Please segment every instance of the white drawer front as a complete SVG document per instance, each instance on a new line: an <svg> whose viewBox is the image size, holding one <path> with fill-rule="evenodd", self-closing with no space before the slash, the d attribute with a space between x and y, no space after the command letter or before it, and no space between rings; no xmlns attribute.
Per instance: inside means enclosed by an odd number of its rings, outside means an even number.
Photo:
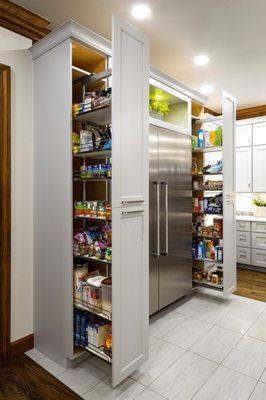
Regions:
<svg viewBox="0 0 266 400"><path fill-rule="evenodd" d="M252 222L252 232L266 233L266 222Z"/></svg>
<svg viewBox="0 0 266 400"><path fill-rule="evenodd" d="M236 230L241 231L250 231L250 222L248 221L236 221Z"/></svg>
<svg viewBox="0 0 266 400"><path fill-rule="evenodd" d="M250 248L245 248L237 247L237 263L250 265L251 263L251 252Z"/></svg>
<svg viewBox="0 0 266 400"><path fill-rule="evenodd" d="M266 250L262 250L252 249L252 265L260 267L266 268Z"/></svg>
<svg viewBox="0 0 266 400"><path fill-rule="evenodd" d="M261 249L266 250L266 234L260 233L256 233L252 232L252 246L250 247L257 249Z"/></svg>
<svg viewBox="0 0 266 400"><path fill-rule="evenodd" d="M250 247L250 232L238 231L236 233L236 242L237 246Z"/></svg>

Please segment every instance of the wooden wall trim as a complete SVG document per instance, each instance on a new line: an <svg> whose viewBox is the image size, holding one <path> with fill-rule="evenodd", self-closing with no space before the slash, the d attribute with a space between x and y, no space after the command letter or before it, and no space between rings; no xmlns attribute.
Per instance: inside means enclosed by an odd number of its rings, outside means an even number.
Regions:
<svg viewBox="0 0 266 400"><path fill-rule="evenodd" d="M11 90L10 75L11 77L10 67L0 64L0 148L0 256L0 342L0 363L9 359L10 333L10 297L11 275L11 176L10 171L11 165L10 158L10 144L11 140L10 135L11 113Z"/></svg>
<svg viewBox="0 0 266 400"><path fill-rule="evenodd" d="M237 120L252 118L263 116L265 116L266 114L266 104L264 105L263 105L247 108L241 110L237 110L236 116Z"/></svg>
<svg viewBox="0 0 266 400"><path fill-rule="evenodd" d="M27 351L31 350L34 346L34 338L33 334L30 334L30 335L15 341L10 344L10 358L13 358L26 352Z"/></svg>
<svg viewBox="0 0 266 400"><path fill-rule="evenodd" d="M19 34L32 40L35 42L47 35L51 31L47 27L50 22L44 18L8 0L0 0L0 26Z"/></svg>

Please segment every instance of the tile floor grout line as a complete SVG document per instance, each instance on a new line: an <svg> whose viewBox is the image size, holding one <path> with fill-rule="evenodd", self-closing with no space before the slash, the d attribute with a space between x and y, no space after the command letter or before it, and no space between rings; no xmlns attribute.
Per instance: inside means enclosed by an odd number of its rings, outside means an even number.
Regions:
<svg viewBox="0 0 266 400"><path fill-rule="evenodd" d="M191 398L190 400L193 400L198 393L208 381L219 367L219 366L218 364L206 379L203 383L198 389L195 393Z"/></svg>
<svg viewBox="0 0 266 400"><path fill-rule="evenodd" d="M251 391L249 398L248 396L248 400L250 400L253 394L254 393L257 386L259 382L258 380L256 383L257 384L255 384L253 389L252 392Z"/></svg>
<svg viewBox="0 0 266 400"><path fill-rule="evenodd" d="M261 380L262 375L263 377L264 372L266 372L266 368L265 366L258 380L261 382L264 382L262 381Z"/></svg>

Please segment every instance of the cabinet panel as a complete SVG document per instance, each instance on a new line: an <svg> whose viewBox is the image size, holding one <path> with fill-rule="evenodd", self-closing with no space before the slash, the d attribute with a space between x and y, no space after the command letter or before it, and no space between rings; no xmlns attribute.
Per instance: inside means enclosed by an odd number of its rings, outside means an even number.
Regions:
<svg viewBox="0 0 266 400"><path fill-rule="evenodd" d="M266 233L266 222L252 222L252 232Z"/></svg>
<svg viewBox="0 0 266 400"><path fill-rule="evenodd" d="M237 231L236 234L236 242L237 246L250 247L250 232L245 232Z"/></svg>
<svg viewBox="0 0 266 400"><path fill-rule="evenodd" d="M252 126L251 124L249 125L236 126L236 147L240 147L251 146L252 140Z"/></svg>
<svg viewBox="0 0 266 400"><path fill-rule="evenodd" d="M250 231L250 222L248 221L237 221L236 224L236 229L239 231Z"/></svg>
<svg viewBox="0 0 266 400"><path fill-rule="evenodd" d="M113 345L113 385L115 386L129 375L143 363L147 360L148 355L149 305L149 292L148 288L149 282L148 249L148 207L142 207L135 208L131 208L117 209L113 210L113 219L112 223L113 235L112 285Z"/></svg>
<svg viewBox="0 0 266 400"><path fill-rule="evenodd" d="M148 205L148 173L149 169L148 160L148 104L149 82L149 39L131 26L121 21L117 16L113 17L112 68L112 130L113 134L112 141L112 162L113 180L112 203L113 208L123 206L127 204L137 205L137 203Z"/></svg>
<svg viewBox="0 0 266 400"><path fill-rule="evenodd" d="M253 145L257 145L266 144L266 122L262 122L264 123L259 123L253 124Z"/></svg>
<svg viewBox="0 0 266 400"><path fill-rule="evenodd" d="M252 249L252 265L260 267L266 268L266 250L262 250Z"/></svg>
<svg viewBox="0 0 266 400"><path fill-rule="evenodd" d="M252 248L259 249L261 249L266 250L266 234L260 233L254 233L253 231L252 236Z"/></svg>
<svg viewBox="0 0 266 400"><path fill-rule="evenodd" d="M252 190L251 184L252 178L252 164L251 147L242 147L236 149L236 192L251 192Z"/></svg>
<svg viewBox="0 0 266 400"><path fill-rule="evenodd" d="M254 146L253 149L253 192L266 192L266 186L265 171L266 149L266 145L262 145L260 146Z"/></svg>
<svg viewBox="0 0 266 400"><path fill-rule="evenodd" d="M251 250L252 249L248 248L237 247L237 262L241 264L245 264L250 265L251 263Z"/></svg>

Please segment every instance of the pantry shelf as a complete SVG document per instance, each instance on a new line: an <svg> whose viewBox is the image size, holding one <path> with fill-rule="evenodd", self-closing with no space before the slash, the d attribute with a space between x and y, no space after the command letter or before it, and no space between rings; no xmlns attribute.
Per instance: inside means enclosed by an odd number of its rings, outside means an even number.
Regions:
<svg viewBox="0 0 266 400"><path fill-rule="evenodd" d="M212 259L206 258L200 259L202 258L196 258L192 260L195 261L199 261L208 262L212 262L212 263L221 265L224 263L222 262L216 261Z"/></svg>
<svg viewBox="0 0 266 400"><path fill-rule="evenodd" d="M111 364L112 362L112 358L103 351L103 350L91 345L86 346L88 347L84 347L84 349L93 354L97 356L102 359Z"/></svg>
<svg viewBox="0 0 266 400"><path fill-rule="evenodd" d="M210 176L223 175L223 173L203 173L201 174L192 174L192 177L199 177Z"/></svg>
<svg viewBox="0 0 266 400"><path fill-rule="evenodd" d="M97 259L99 258L83 255L84 256L78 255L74 255L75 258L77 258L90 261L98 262L107 264L111 265L112 263L108 261L101 259Z"/></svg>
<svg viewBox="0 0 266 400"><path fill-rule="evenodd" d="M203 287L208 288L209 288L219 291L223 291L223 285L216 284L210 283L212 282L203 281L193 280L194 285Z"/></svg>
<svg viewBox="0 0 266 400"><path fill-rule="evenodd" d="M201 235L193 234L193 237L202 239L213 240L220 240L224 239L222 237L218 237L205 235Z"/></svg>
<svg viewBox="0 0 266 400"><path fill-rule="evenodd" d="M74 181L81 182L102 182L100 181L104 182L112 180L111 179L110 177L102 178L88 178L74 177Z"/></svg>
<svg viewBox="0 0 266 400"><path fill-rule="evenodd" d="M223 151L223 147L221 146L215 146L211 147L195 148L191 151L194 153L200 153L217 152L221 152Z"/></svg>
<svg viewBox="0 0 266 400"><path fill-rule="evenodd" d="M111 123L111 105L101 106L100 108L91 110L73 117L73 121L78 122L91 122L100 125L106 125Z"/></svg>
<svg viewBox="0 0 266 400"><path fill-rule="evenodd" d="M102 150L82 152L77 153L72 156L79 158L84 158L101 159L110 158L111 156L111 149L109 150Z"/></svg>
<svg viewBox="0 0 266 400"><path fill-rule="evenodd" d="M212 215L222 218L223 216L223 214L221 213L214 213L208 212L202 211L204 212L200 211L193 211L192 214L199 215L203 214L204 215Z"/></svg>
<svg viewBox="0 0 266 400"><path fill-rule="evenodd" d="M112 220L110 219L112 218L107 218L93 217L79 216L75 216L74 219L77 220L82 220L97 221L104 221L104 222Z"/></svg>
<svg viewBox="0 0 266 400"><path fill-rule="evenodd" d="M112 317L111 312L108 311L98 307L88 304L89 303L83 304L85 302L80 301L77 299L75 299L74 306L79 309L90 313L96 315L101 318L108 321L112 321Z"/></svg>
<svg viewBox="0 0 266 400"><path fill-rule="evenodd" d="M223 191L222 187L221 189L206 189L200 188L198 189L193 189L193 192L200 192L198 191L207 192L219 192L217 193L223 192Z"/></svg>

